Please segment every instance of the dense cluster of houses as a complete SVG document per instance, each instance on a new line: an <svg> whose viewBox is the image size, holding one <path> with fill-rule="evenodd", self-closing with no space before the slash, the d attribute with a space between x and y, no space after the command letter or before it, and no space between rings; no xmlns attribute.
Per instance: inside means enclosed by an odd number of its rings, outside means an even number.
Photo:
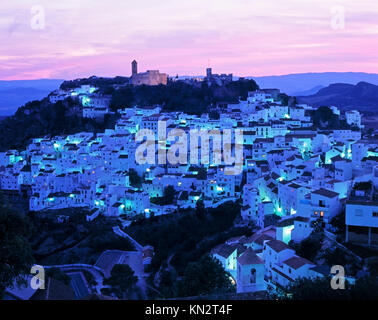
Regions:
<svg viewBox="0 0 378 320"><path fill-rule="evenodd" d="M292 240L300 242L311 234L314 220L321 219L326 227L334 217L346 209L347 241L352 235L352 227L366 227L368 244L377 240L376 233L378 225L378 206L376 192L378 185L378 140L363 139L361 135L361 115L356 111L348 112L343 116L349 126L331 130L323 130L314 127L310 114L313 108L307 105L288 106L282 103L277 89L251 91L246 99L233 104L218 104L214 110L220 114L217 120L205 113L200 116L190 115L180 112L163 113L160 106L127 108L121 111L121 116L114 128L98 134L86 132L49 138L35 138L24 151L11 150L0 153L0 186L4 193L24 193L29 197L30 211L71 207L89 207L97 210L96 214L127 218L142 214L146 216L172 213L178 208L195 208L198 201L203 201L205 207L215 207L226 201L242 198L241 218L245 221L249 221L264 229L266 215L276 215L283 219L270 236L263 233L256 237L240 239L234 243L227 243L215 249L214 253L232 273L240 292L255 291L265 287L264 278L269 277L282 285L302 275L316 275L320 272L313 263L297 256L287 245ZM137 164L135 160L136 143L135 136L139 129L149 129L157 135L159 121L165 121L168 131L179 128L185 132L195 129L210 130L243 129L243 169L240 175L227 175L224 164L203 164L202 168L189 164ZM109 97L96 95L96 89L90 86L82 86L73 90L55 92L49 96L52 102L74 96L81 100L84 116L96 117L103 111L108 113ZM152 199L162 197L167 186L172 186L177 193L172 204L162 205ZM138 174L141 179L139 186L131 186L132 172ZM332 107L333 113L340 115L339 109Z"/></svg>
<svg viewBox="0 0 378 320"><path fill-rule="evenodd" d="M72 99L77 100L82 107L82 115L84 118L99 119L103 119L106 114L111 114L110 107L111 95L107 95L99 93L97 88L90 85L81 85L80 87L66 90L62 89L58 89L52 92L48 97L51 103L57 103L58 101L62 101L68 98Z"/></svg>
<svg viewBox="0 0 378 320"><path fill-rule="evenodd" d="M269 288L283 288L299 278L310 278L330 276L330 266L318 265L301 257L288 245L290 241L301 242L311 234L320 219L323 228L332 231L331 220L345 210L346 241L354 241L370 245L378 243L378 140L361 138L361 115L356 111L346 112L344 117L351 129L315 130L307 113L311 108L303 105L290 108L281 105L274 100L274 93L270 90L269 94L265 91L251 93L249 99L236 105L227 105L227 112L236 112L247 113L251 109L250 104L258 101L262 103L253 107L251 118L255 121L260 118L264 120L254 124L250 137L246 128L244 139L244 170L247 178L242 191L243 206L241 213L242 219L252 221L262 229L251 237L238 237L216 247L211 252L231 275L239 293L260 291ZM266 216L272 213L282 218L276 226L265 228ZM278 126L283 132L272 133ZM339 111L333 106L332 111L340 116Z"/></svg>
<svg viewBox="0 0 378 320"><path fill-rule="evenodd" d="M221 262L225 269L236 283L238 293L264 291L270 289L284 288L297 279L303 277L309 277L313 278L326 276L330 274L329 268L322 266L318 266L312 262L297 255L293 249L284 242L275 238L280 236L273 227L268 227L250 237L243 236L230 239L223 244L219 245L213 249L211 253L215 258Z"/></svg>

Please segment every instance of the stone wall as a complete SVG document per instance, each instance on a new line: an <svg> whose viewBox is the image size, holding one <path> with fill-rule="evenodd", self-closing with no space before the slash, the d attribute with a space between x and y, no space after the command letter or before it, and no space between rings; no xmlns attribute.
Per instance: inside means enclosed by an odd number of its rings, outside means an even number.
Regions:
<svg viewBox="0 0 378 320"><path fill-rule="evenodd" d="M162 84L166 86L168 77L167 74L161 73L157 70L148 70L147 72L143 73L139 73L131 77L131 83L134 85L157 85Z"/></svg>

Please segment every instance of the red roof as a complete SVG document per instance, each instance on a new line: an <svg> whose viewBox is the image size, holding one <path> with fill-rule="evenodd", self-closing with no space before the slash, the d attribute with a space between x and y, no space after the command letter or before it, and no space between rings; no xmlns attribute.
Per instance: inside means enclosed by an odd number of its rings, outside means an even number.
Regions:
<svg viewBox="0 0 378 320"><path fill-rule="evenodd" d="M313 266L315 264L310 261L304 258L296 256L294 256L284 261L283 262L283 263L296 270L305 265L308 264Z"/></svg>
<svg viewBox="0 0 378 320"><path fill-rule="evenodd" d="M278 240L271 240L267 242L267 245L271 248L276 252L280 252L287 249L291 249L292 250L290 247L283 242Z"/></svg>
<svg viewBox="0 0 378 320"><path fill-rule="evenodd" d="M248 248L242 255L237 258L238 263L242 265L260 264L264 264L264 261L258 256L256 254L251 248Z"/></svg>

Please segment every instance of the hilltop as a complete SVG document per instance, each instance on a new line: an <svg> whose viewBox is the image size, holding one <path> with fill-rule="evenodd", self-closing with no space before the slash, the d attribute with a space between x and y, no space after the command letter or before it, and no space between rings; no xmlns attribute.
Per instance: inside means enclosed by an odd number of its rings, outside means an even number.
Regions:
<svg viewBox="0 0 378 320"><path fill-rule="evenodd" d="M161 105L164 111L182 111L191 114L200 114L207 111L208 106L221 101L236 102L240 99L245 99L249 91L254 91L259 88L254 80L241 79L221 86L217 85L208 86L206 82L187 81L169 81L167 85L147 86L145 85L135 86L124 84L128 79L123 77L107 78L90 77L90 78L63 82L60 88L64 90L70 89L84 85L90 85L98 88L98 93L112 95L111 106L113 111L127 107L131 107L137 105L144 106Z"/></svg>
<svg viewBox="0 0 378 320"><path fill-rule="evenodd" d="M97 88L96 93L101 94L111 95L111 101L110 106L114 113L108 114L100 121L83 117L81 100L70 97L52 104L48 97L41 100L32 101L19 108L14 115L6 118L0 122L0 150L17 149L24 148L32 138L65 134L71 134L83 131L94 132L94 133L102 131L106 128L114 128L115 122L119 116L116 110L139 105L144 106L161 105L163 111L181 111L191 114L200 114L207 111L209 106L220 101L236 101L240 98L246 97L248 92L259 88L253 80L243 80L235 81L224 86L213 85L209 87L204 83L169 82L168 85L150 86L133 86L122 83L127 79L123 77L107 78L90 77L90 78L65 81L60 85L60 90L67 90L79 87L84 84L88 84Z"/></svg>

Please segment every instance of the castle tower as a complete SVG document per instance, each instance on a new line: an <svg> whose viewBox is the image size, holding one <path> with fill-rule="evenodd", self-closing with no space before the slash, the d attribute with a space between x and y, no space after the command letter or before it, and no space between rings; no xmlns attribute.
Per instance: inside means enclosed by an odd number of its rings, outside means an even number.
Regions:
<svg viewBox="0 0 378 320"><path fill-rule="evenodd" d="M133 60L131 64L132 66L132 76L136 75L137 73L137 64L136 60Z"/></svg>
<svg viewBox="0 0 378 320"><path fill-rule="evenodd" d="M207 68L206 70L207 80L210 80L212 77L212 68Z"/></svg>

